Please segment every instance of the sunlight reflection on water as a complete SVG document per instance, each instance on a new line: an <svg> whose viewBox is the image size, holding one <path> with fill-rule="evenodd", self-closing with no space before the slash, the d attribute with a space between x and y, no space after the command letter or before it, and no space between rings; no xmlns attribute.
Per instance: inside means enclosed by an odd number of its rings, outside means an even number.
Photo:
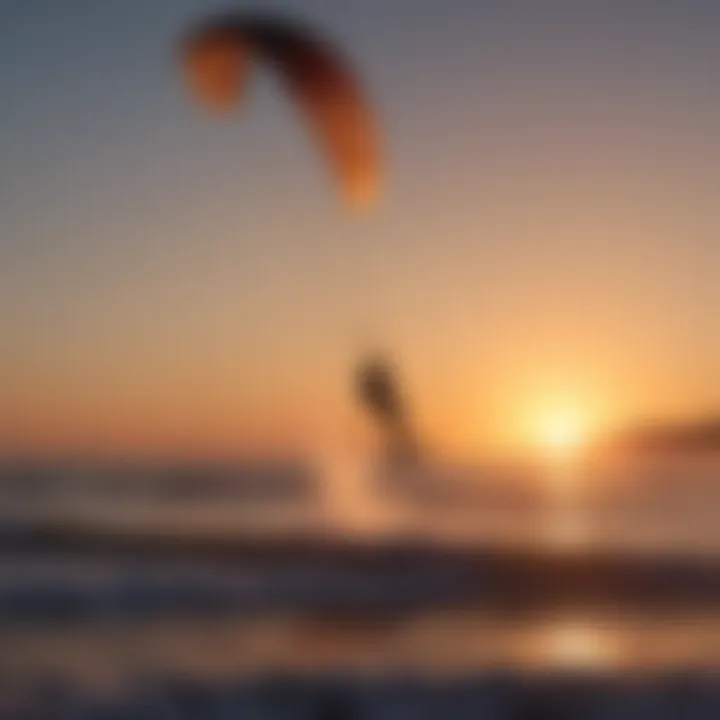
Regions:
<svg viewBox="0 0 720 720"><path fill-rule="evenodd" d="M401 622L381 624L343 622L287 616L229 620L159 620L151 624L1 627L6 641L0 649L0 671L7 676L34 677L45 673L83 682L109 682L127 675L134 676L181 672L200 677L232 676L274 670L329 671L340 668L381 672L414 671L432 674L467 672L496 668L536 670L615 670L625 668L720 667L720 619L696 617L673 622L653 622L636 618L569 618L507 623L479 613L434 613Z"/></svg>

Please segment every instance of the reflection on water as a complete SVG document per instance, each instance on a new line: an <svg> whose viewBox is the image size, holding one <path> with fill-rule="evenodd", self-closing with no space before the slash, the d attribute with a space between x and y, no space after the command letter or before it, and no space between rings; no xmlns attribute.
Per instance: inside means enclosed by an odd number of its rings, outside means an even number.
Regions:
<svg viewBox="0 0 720 720"><path fill-rule="evenodd" d="M210 680L275 671L328 672L338 668L353 672L416 672L425 675L455 675L491 669L538 670L616 670L691 667L720 668L720 609L714 604L681 604L647 610L635 603L518 604L517 589L488 588L488 599L463 588L458 570L430 561L375 557L380 567L369 567L365 558L328 565L321 559L237 568L233 564L120 561L54 560L5 562L0 571L0 676L21 680L42 677L63 678L80 684L112 686L129 678L180 675ZM453 599L450 603L442 601L443 585ZM535 572L523 559L517 567Z"/></svg>
<svg viewBox="0 0 720 720"><path fill-rule="evenodd" d="M618 667L623 664L622 641L611 629L598 626L580 624L572 621L564 620L556 622L541 630L536 641L536 651L538 665L561 669L601 669Z"/></svg>
<svg viewBox="0 0 720 720"><path fill-rule="evenodd" d="M583 475L575 462L576 458L572 456L555 459L551 462L546 471L546 479L547 493L543 509L542 540L549 549L560 551L579 551L592 545L592 523L582 503L583 491Z"/></svg>
<svg viewBox="0 0 720 720"><path fill-rule="evenodd" d="M3 645L0 649L0 671L4 677L27 678L49 676L90 684L112 684L127 678L177 674L201 678L236 677L276 670L326 672L339 669L357 672L416 672L432 676L501 668L609 670L639 668L720 667L720 619L706 617L644 622L638 618L555 619L511 623L501 622L480 612L429 614L395 623L341 623L289 615L248 619L163 620L134 624L101 623L77 626L2 626Z"/></svg>
<svg viewBox="0 0 720 720"><path fill-rule="evenodd" d="M402 479L376 472L366 457L320 457L311 463L263 468L45 468L38 470L0 468L0 532L6 522L80 526L148 533L198 533L231 536L240 530L271 533L294 531L316 534L350 534L370 536L421 535L439 542L491 542L500 545L545 543L552 548L616 548L620 550L720 554L720 460L716 457L656 462L636 460L593 461L575 456L550 463L481 467L430 466Z"/></svg>
<svg viewBox="0 0 720 720"><path fill-rule="evenodd" d="M668 667L720 668L720 608L704 604L674 605L668 613L633 604L576 601L553 606L554 601L587 591L587 568L571 572L551 567L553 557L581 555L595 547L671 549L703 555L720 536L717 524L701 523L693 508L716 512L711 493L675 512L678 494L638 481L636 492L614 497L599 492L598 470L555 466L547 475L505 485L470 475L471 488L429 496L453 502L413 503L412 486L403 504L383 497L370 473L335 465L327 493L309 490L305 474L292 481L289 503L263 489L262 508L237 489L236 479L214 483L220 497L204 498L204 476L184 480L189 503L172 495L164 478L162 497L140 483L135 494L113 482L100 492L85 485L47 501L46 494L5 503L0 527L54 527L59 533L81 531L71 557L37 556L38 549L4 550L0 578L0 675L10 678L63 677L93 685L111 685L128 678L180 673L208 679L282 669L297 671L417 671L426 674L456 674L492 668L595 670ZM212 559L173 564L160 557L145 564L121 543L106 557L88 557L96 547L93 533L110 529L143 539L152 553L160 531L193 544L194 539L236 539L246 531L261 532L250 542L253 559L243 564L215 565ZM280 562L262 549L275 532L290 528L329 545L331 537L372 536L378 544L369 570L366 557L330 560L320 551ZM430 553L411 558L383 549L390 538L416 533L433 548L463 541L465 550L491 540L494 551L480 564L449 564ZM533 552L507 566L500 549L519 545ZM659 588L686 582L683 567L663 574ZM626 576L604 569L617 585ZM423 499L432 486L424 477ZM528 588L538 596L526 604ZM231 486L233 500L221 496ZM557 586L542 586L546 576Z"/></svg>
<svg viewBox="0 0 720 720"><path fill-rule="evenodd" d="M591 527L579 509L571 506L561 505L547 509L544 519L543 542L548 548L559 551L579 551L591 545L592 539Z"/></svg>

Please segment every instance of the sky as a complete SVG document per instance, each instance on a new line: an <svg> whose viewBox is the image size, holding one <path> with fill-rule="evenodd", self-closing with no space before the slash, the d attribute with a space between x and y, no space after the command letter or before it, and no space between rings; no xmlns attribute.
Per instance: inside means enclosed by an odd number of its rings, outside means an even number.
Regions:
<svg viewBox="0 0 720 720"><path fill-rule="evenodd" d="M439 448L470 455L526 442L542 419L576 411L592 431L639 420L712 414L720 409L720 142L720 5L708 0L565 2L457 0L313 0L261 3L311 20L342 45L367 85L382 124L387 167L386 189L374 211L359 219L345 212L301 123L274 77L259 71L240 117L216 123L193 106L178 76L174 43L195 19L224 5L197 0L32 0L0 0L0 452L220 455L284 450L309 442L342 442L363 427L349 385L356 362L368 349L385 349L399 362L422 435Z"/></svg>

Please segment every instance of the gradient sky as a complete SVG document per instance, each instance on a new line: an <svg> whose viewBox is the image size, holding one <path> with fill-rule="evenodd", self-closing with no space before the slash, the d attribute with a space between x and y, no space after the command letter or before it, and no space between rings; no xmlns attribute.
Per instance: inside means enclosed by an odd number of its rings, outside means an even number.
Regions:
<svg viewBox="0 0 720 720"><path fill-rule="evenodd" d="M284 447L313 436L348 433L356 422L347 383L358 354L368 347L388 347L403 366L422 430L437 445L470 452L520 437L535 416L575 405L597 427L646 416L669 417L715 412L720 406L720 4L709 0L567 2L471 0L310 0L260 4L297 11L342 42L366 80L385 126L388 157L388 190L375 212L359 221L343 212L301 124L272 78L259 74L242 118L217 124L193 108L176 74L172 42L202 11L224 6L199 0L3 0L0 14L0 450L219 453Z"/></svg>

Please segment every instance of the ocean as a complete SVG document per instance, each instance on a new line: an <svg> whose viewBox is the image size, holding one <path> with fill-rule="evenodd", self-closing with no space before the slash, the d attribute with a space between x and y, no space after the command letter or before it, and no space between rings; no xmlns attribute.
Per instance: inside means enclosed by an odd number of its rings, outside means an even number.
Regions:
<svg viewBox="0 0 720 720"><path fill-rule="evenodd" d="M484 471L483 482L458 483L469 472L455 473L444 487L445 500L428 502L427 482L388 489L387 482L367 475L364 495L351 482L300 464L230 468L21 468L16 464L4 470L0 535L0 670L5 696L21 707L46 687L62 688L74 698L135 698L139 687L177 682L215 693L242 686L250 695L271 678L302 678L309 683L361 684L370 695L402 677L441 693L472 678L484 688L491 678L504 677L522 685L540 677L552 685L567 675L614 683L627 678L690 676L701 685L720 670L720 556L715 552L718 527L701 519L719 516L710 493L693 515L692 496L715 476L683 479L681 500L674 500L668 476L658 476L647 494L648 478L639 476L634 495L624 486L611 497L597 493L597 467L585 477L590 492L548 497L535 474L512 484L518 474ZM493 472L507 481L503 493L493 489Z"/></svg>

